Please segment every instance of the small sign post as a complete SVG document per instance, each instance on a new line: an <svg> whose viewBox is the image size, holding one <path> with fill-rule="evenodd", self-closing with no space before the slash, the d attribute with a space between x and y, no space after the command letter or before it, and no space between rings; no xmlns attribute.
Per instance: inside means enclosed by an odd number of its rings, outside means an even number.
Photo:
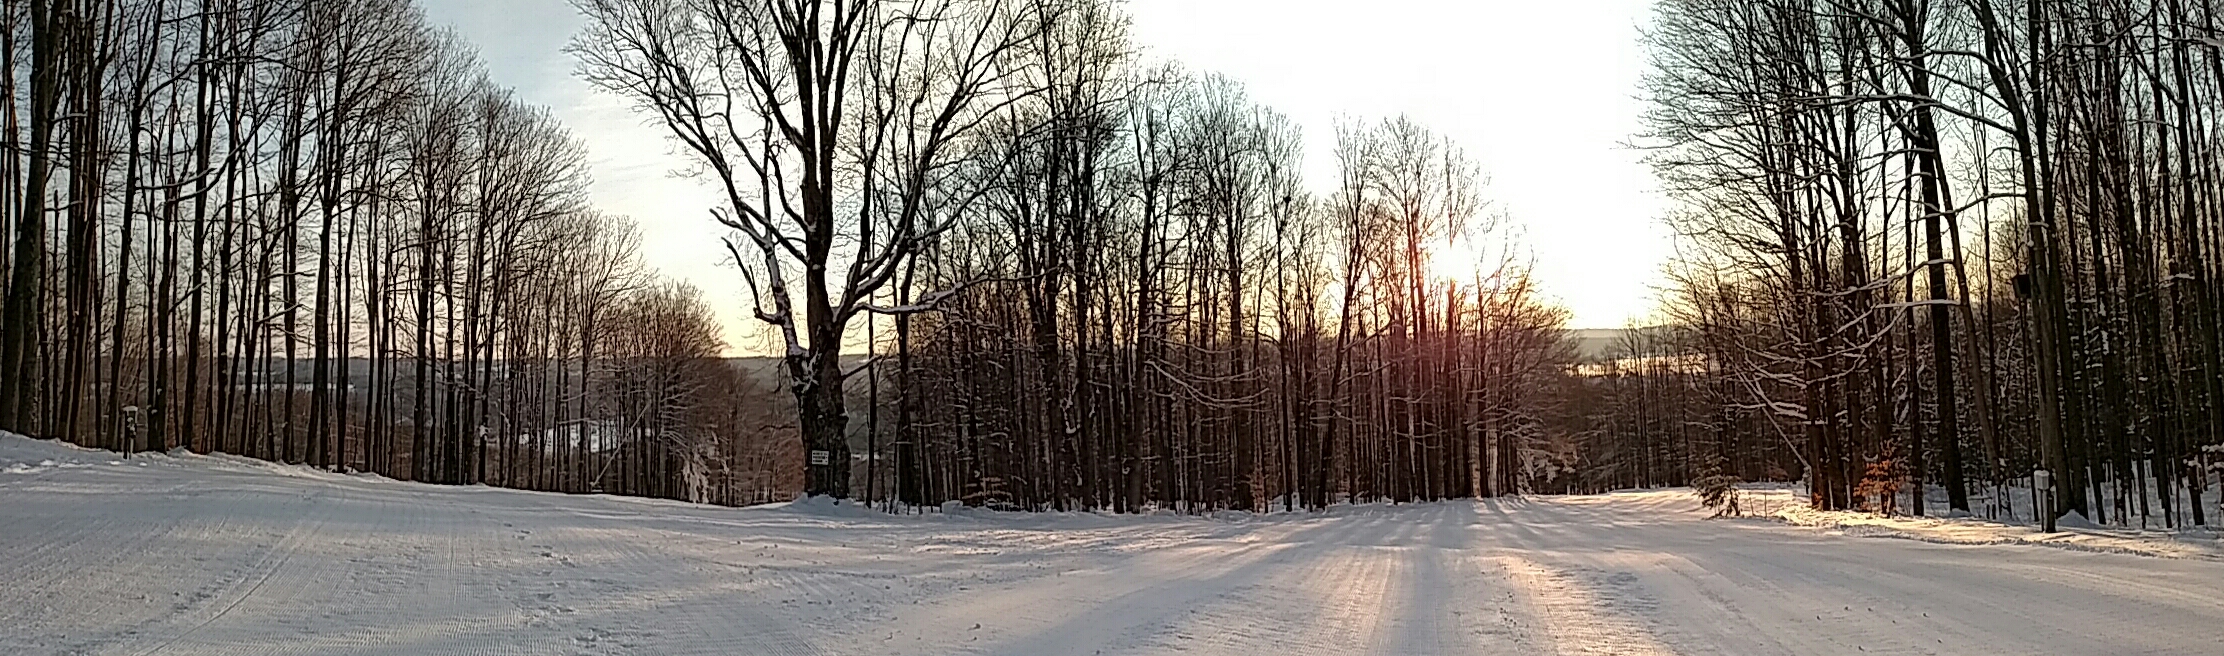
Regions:
<svg viewBox="0 0 2224 656"><path fill-rule="evenodd" d="M826 450L811 450L809 453L809 464L813 466L826 466L830 464L831 456L830 452Z"/></svg>
<svg viewBox="0 0 2224 656"><path fill-rule="evenodd" d="M2050 471L2042 469L2033 471L2033 487L2036 493L2037 501L2037 511L2040 516L2042 524L2042 532L2049 533L2056 532L2054 487Z"/></svg>

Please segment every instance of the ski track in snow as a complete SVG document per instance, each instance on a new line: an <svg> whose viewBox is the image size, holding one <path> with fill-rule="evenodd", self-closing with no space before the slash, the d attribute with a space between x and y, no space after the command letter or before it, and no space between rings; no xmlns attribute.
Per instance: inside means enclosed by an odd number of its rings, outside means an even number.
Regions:
<svg viewBox="0 0 2224 656"><path fill-rule="evenodd" d="M1206 518L967 514L896 517L800 504L772 509L720 509L667 502L414 485L215 457L119 456L0 436L0 655L393 654L528 655L1113 654L1635 654L2213 654L2224 641L2224 563L2008 544L1966 545L1871 539L1762 521L1701 521L1688 495L1658 493L1336 508L1327 513Z"/></svg>

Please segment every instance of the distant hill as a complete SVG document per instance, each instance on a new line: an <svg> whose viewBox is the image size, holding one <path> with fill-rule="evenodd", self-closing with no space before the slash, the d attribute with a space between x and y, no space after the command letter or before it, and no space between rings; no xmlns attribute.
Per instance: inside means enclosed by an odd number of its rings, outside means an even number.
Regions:
<svg viewBox="0 0 2224 656"><path fill-rule="evenodd" d="M1624 340L1630 329L1576 329L1568 331L1576 342L1577 356L1584 360L1599 360L1608 357L1609 353Z"/></svg>
<svg viewBox="0 0 2224 656"><path fill-rule="evenodd" d="M1594 362L1624 355L1621 351L1627 341L1633 334L1665 331L1665 326L1649 326L1648 327L1609 329L1576 329L1568 331L1576 341L1578 357L1584 360Z"/></svg>

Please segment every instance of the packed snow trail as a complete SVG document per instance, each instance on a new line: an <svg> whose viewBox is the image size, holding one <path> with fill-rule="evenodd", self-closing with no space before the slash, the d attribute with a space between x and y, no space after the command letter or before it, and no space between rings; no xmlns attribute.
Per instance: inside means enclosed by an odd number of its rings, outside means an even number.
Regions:
<svg viewBox="0 0 2224 656"><path fill-rule="evenodd" d="M845 508L720 509L665 502L412 485L220 458L117 456L0 436L0 654L642 654L1275 654L2214 654L2224 642L2224 563L2200 558L2165 558L2020 545L1965 546L1863 538L1761 521L1702 521L1687 495L1649 494L1339 508L1324 514L1210 518L968 514L893 517Z"/></svg>

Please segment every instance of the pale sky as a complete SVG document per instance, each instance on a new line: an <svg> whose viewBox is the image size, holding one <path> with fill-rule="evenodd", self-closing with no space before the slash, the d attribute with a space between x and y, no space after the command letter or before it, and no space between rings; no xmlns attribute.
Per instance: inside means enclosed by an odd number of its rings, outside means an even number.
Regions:
<svg viewBox="0 0 2224 656"><path fill-rule="evenodd" d="M1492 179L1486 196L1520 225L1522 243L1534 254L1537 278L1547 293L1574 311L1574 328L1614 328L1649 315L1659 267L1671 251L1656 182L1627 144L1641 128L1638 82L1645 63L1639 36L1652 0L1128 0L1134 39L1148 61L1177 60L1193 71L1221 73L1245 83L1253 99L1291 117L1305 130L1308 176L1317 192L1334 186L1333 128L1340 116L1368 120L1405 114L1459 142ZM728 343L737 351L766 351L736 269L722 264L721 231L706 214L717 198L669 172L686 164L654 127L622 101L574 78L575 61L561 50L583 22L564 0L421 0L434 23L451 26L478 48L495 82L515 89L524 101L548 107L587 144L594 182L591 200L605 211L630 216L641 225L645 259L667 276L687 280L703 290L728 327Z"/></svg>

